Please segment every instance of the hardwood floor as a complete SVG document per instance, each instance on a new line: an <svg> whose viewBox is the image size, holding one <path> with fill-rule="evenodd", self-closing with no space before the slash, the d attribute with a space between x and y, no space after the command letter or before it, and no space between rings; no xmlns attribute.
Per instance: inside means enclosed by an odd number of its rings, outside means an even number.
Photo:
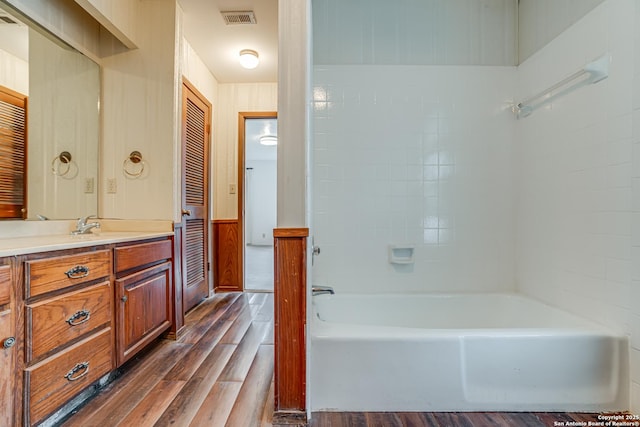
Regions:
<svg viewBox="0 0 640 427"><path fill-rule="evenodd" d="M178 341L163 340L126 364L121 375L61 425L78 427L147 426L192 426L263 427L272 425L273 397L273 293L229 293L216 295L191 311L185 318L186 332ZM597 414L537 413L314 413L309 427L455 427L459 426L472 427L551 427L556 422L576 421L580 422L597 421Z"/></svg>
<svg viewBox="0 0 640 427"><path fill-rule="evenodd" d="M230 293L217 295L198 306L185 317L187 332L177 341L162 340L147 352L137 357L125 365L124 374L109 385L62 425L82 427L137 426L245 426L249 427L270 426L273 407L273 294L265 293L246 294Z"/></svg>
<svg viewBox="0 0 640 427"><path fill-rule="evenodd" d="M546 427L576 425L589 425L589 421L596 423L600 422L597 414L561 413L507 413L503 412L487 413L412 413L314 413L309 427L345 427L349 426L368 427Z"/></svg>

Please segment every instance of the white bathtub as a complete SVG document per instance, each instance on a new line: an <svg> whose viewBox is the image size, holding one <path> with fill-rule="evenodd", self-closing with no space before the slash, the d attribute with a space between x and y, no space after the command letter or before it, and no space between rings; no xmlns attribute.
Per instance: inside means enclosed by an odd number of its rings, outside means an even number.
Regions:
<svg viewBox="0 0 640 427"><path fill-rule="evenodd" d="M311 407L313 411L577 411L592 412L629 410L628 342L626 336L617 335L598 325L522 296L506 294L466 294L386 295L314 295L311 326L310 385Z"/></svg>

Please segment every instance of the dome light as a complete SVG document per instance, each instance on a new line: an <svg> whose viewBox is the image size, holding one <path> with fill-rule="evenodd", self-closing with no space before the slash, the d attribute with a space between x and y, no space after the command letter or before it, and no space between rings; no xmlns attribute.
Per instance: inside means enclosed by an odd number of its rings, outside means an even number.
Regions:
<svg viewBox="0 0 640 427"><path fill-rule="evenodd" d="M273 135L265 135L259 138L260 145L261 144L267 146L273 146L277 145L277 137Z"/></svg>
<svg viewBox="0 0 640 427"><path fill-rule="evenodd" d="M239 60L242 67L248 69L252 69L256 68L259 62L259 56L257 52L253 50L248 49L240 50L239 56Z"/></svg>

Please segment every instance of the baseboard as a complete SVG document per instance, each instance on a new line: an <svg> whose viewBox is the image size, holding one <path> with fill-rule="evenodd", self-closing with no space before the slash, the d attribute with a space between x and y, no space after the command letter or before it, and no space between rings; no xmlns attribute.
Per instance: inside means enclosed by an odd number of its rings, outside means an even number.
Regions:
<svg viewBox="0 0 640 427"><path fill-rule="evenodd" d="M274 426L278 426L282 425L287 426L307 426L307 416L306 412L300 411L275 411L273 415L272 423Z"/></svg>

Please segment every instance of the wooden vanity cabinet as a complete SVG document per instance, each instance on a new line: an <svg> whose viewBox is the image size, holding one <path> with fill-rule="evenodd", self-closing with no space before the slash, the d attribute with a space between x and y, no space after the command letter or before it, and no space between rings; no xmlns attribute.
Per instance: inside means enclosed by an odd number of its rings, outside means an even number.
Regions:
<svg viewBox="0 0 640 427"><path fill-rule="evenodd" d="M107 379L109 374L170 328L175 304L173 284L173 236L168 236L126 243L114 243L95 246L12 256L0 259L0 426L31 426L50 421L55 413L79 395L90 396L94 391L90 386Z"/></svg>
<svg viewBox="0 0 640 427"><path fill-rule="evenodd" d="M13 294L12 269L8 259L0 259L0 426L12 426L16 424L13 415L13 407L15 403L15 362L17 345L17 340L15 326L15 299Z"/></svg>
<svg viewBox="0 0 640 427"><path fill-rule="evenodd" d="M117 366L121 365L171 327L172 311L172 294L173 284L172 253L173 243L169 238L155 241L116 246L114 253L115 266L116 320L118 326L116 335Z"/></svg>
<svg viewBox="0 0 640 427"><path fill-rule="evenodd" d="M18 258L24 269L24 283L23 411L24 425L34 425L41 421L77 394L115 368L113 322L113 291L111 279L112 251L108 247L77 250L71 250L23 256Z"/></svg>

